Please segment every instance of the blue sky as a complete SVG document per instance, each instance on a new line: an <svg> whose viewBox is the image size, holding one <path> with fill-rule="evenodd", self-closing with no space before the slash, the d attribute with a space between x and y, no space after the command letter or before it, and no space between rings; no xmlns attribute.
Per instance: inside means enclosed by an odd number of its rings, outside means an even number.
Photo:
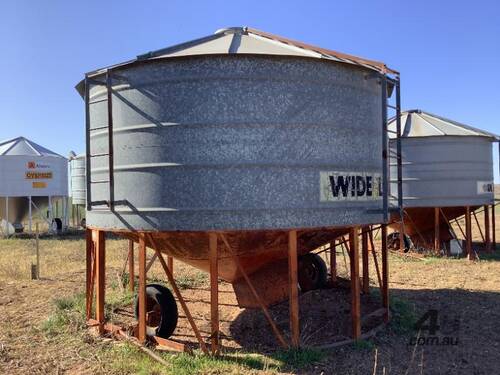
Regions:
<svg viewBox="0 0 500 375"><path fill-rule="evenodd" d="M374 1L367 0L335 1L214 1L42 1L4 0L0 6L0 75L2 86L0 90L0 140L22 135L65 156L71 148L78 152L84 151L84 103L73 88L86 71L133 58L138 54L209 34L220 28L230 26L248 26L323 47L382 61L401 72L402 82L402 103L404 108L419 108L500 134L499 108L500 104L500 2L496 1Z"/></svg>

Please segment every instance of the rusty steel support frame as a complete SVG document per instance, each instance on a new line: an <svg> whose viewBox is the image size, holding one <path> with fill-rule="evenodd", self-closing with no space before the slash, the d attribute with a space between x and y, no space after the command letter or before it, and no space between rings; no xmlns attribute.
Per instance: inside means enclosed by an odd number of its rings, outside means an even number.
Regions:
<svg viewBox="0 0 500 375"><path fill-rule="evenodd" d="M100 334L109 333L113 336L129 338L124 328L105 322L104 315L105 267L105 231L97 229L87 229L86 234L87 271L86 276L87 298L87 320L89 325L97 327ZM382 293L383 305L386 312L384 318L387 323L389 316L387 249L387 226L382 224L382 278L380 275L373 238L373 228L364 228L361 232L359 227L351 228L346 244L351 260L351 299L352 335L355 340L361 337L360 285L359 270L359 237L362 237L363 266L367 265L368 256L370 245ZM155 252L155 256L159 260L193 330L203 352L208 355L208 350L177 286L172 274L172 268L165 259L156 245L153 237L148 233L138 233L138 269L139 279L138 296L139 314L136 335L141 346L147 339L147 324L146 287L147 275L146 252L149 245ZM300 346L300 332L298 290L298 274L297 230L290 230L288 235L289 293L290 315L291 347ZM212 326L211 343L213 355L219 353L218 271L218 239L219 237L231 253L233 252L225 236L214 232L209 234L209 240L211 299L211 320ZM254 297L259 303L278 340L283 347L289 347L281 332L270 315L247 274L236 257L238 268L248 285ZM169 350L190 352L189 346L170 340L151 336L152 342ZM129 272L133 275L134 243L129 241ZM94 281L97 285L96 300L96 319L91 318ZM329 259L336 275L336 254ZM329 250L335 254L337 244L334 239Z"/></svg>
<svg viewBox="0 0 500 375"><path fill-rule="evenodd" d="M289 314L291 338L292 347L298 348L300 344L299 306L298 295L298 266L297 243L297 230L292 230L288 232L288 264L289 286Z"/></svg>
<svg viewBox="0 0 500 375"><path fill-rule="evenodd" d="M496 204L492 204L491 207L492 212L491 217L492 235L492 246L493 250L496 250L496 214L495 212Z"/></svg>
<svg viewBox="0 0 500 375"><path fill-rule="evenodd" d="M472 243L472 239L471 218L471 211L469 206L466 207L465 221L466 231L465 229L466 234L465 238L466 242L466 250L467 256L469 260L473 260L475 259L475 255L473 254Z"/></svg>
<svg viewBox="0 0 500 375"><path fill-rule="evenodd" d="M399 227L399 251L402 253L406 252L405 251L405 228L404 223L402 218Z"/></svg>
<svg viewBox="0 0 500 375"><path fill-rule="evenodd" d="M169 269L173 276L174 271L174 267L173 258L172 256L167 256L167 265Z"/></svg>
<svg viewBox="0 0 500 375"><path fill-rule="evenodd" d="M95 249L94 242L92 237L92 233L93 233L91 229L86 229L86 319L88 320L92 318L92 308L94 296L95 266Z"/></svg>
<svg viewBox="0 0 500 375"><path fill-rule="evenodd" d="M233 259L235 262L238 270L242 275L250 290L253 296L259 305L263 312L265 317L270 325L278 341L282 347L287 348L289 347L282 334L270 314L266 306L261 298L257 292L254 286L243 267L241 265L240 261L227 240L223 233L219 235L219 236L229 252L232 254Z"/></svg>
<svg viewBox="0 0 500 375"><path fill-rule="evenodd" d="M201 349L205 354L208 354L208 350L205 343L195 322L193 318L177 285L173 276L172 269L168 265L168 257L166 262L152 236L148 234L148 238L151 244L154 251L157 256L171 286L174 293L177 298L192 329L197 339Z"/></svg>
<svg viewBox="0 0 500 375"><path fill-rule="evenodd" d="M134 241L129 239L128 244L128 262L129 282L129 290L130 292L134 292L135 288L135 281L134 260Z"/></svg>
<svg viewBox="0 0 500 375"><path fill-rule="evenodd" d="M104 294L105 266L105 231L94 229L86 229L86 238L87 267L86 274L86 317L88 326L98 328L99 334L110 333L113 337L130 339L125 328L106 322L105 323L104 310L105 298ZM159 260L165 272L175 294L193 330L203 352L208 355L207 348L184 300L163 257L157 248L152 237L146 233L138 233L139 244L138 263L139 276L138 299L139 310L138 323L134 334L138 340L138 345L144 345L147 339L146 283L147 279L146 261L147 239L151 242L155 255ZM155 344L162 348L170 350L190 353L191 349L187 345L152 335L149 339ZM96 318L92 319L92 307L94 284L96 284ZM134 247L129 245L129 250Z"/></svg>
<svg viewBox="0 0 500 375"><path fill-rule="evenodd" d="M440 216L439 214L440 212L438 207L435 207L434 210L434 251L439 254L441 248L440 243Z"/></svg>
<svg viewBox="0 0 500 375"><path fill-rule="evenodd" d="M408 219L415 229L421 240L424 245L427 243L427 242L421 233L418 229L410 215L405 211L407 210L403 210L404 214Z"/></svg>
<svg viewBox="0 0 500 375"><path fill-rule="evenodd" d="M336 240L334 239L330 244L330 263L331 279L332 283L338 282L337 281L337 262L336 249L337 245L336 244Z"/></svg>
<svg viewBox="0 0 500 375"><path fill-rule="evenodd" d="M138 302L138 332L137 336L139 341L141 344L145 343L147 337L146 310L146 273L147 275L146 266L146 245L145 236L142 232L139 236L139 260L138 264L139 270Z"/></svg>
<svg viewBox="0 0 500 375"><path fill-rule="evenodd" d="M376 271L377 275L378 283L380 289L382 289L382 279L381 277L379 265L376 253L375 245L374 244L373 233L371 230L369 233L370 246Z"/></svg>
<svg viewBox="0 0 500 375"><path fill-rule="evenodd" d="M212 355L217 355L219 352L219 316L218 295L219 291L218 286L218 243L217 234L212 231L209 235L209 249L210 287L211 323L211 347Z"/></svg>
<svg viewBox="0 0 500 375"><path fill-rule="evenodd" d="M454 222L458 227L459 228L461 233L464 238L464 240L465 240L467 236L466 235L465 231L463 229L458 220L458 218L456 218L451 220L455 221ZM464 214L464 218L465 220L465 216Z"/></svg>
<svg viewBox="0 0 500 375"><path fill-rule="evenodd" d="M382 227L382 250L381 248L382 256L382 294L383 306L385 309L384 319L386 323L389 321L389 286L388 271L389 273L388 264L387 237L387 226L384 224Z"/></svg>
<svg viewBox="0 0 500 375"><path fill-rule="evenodd" d="M489 207L488 205L484 205L484 216L485 236L485 250L490 253L491 249L490 230L490 222Z"/></svg>
<svg viewBox="0 0 500 375"><path fill-rule="evenodd" d="M369 265L368 242L368 233L369 227L363 227L361 235L362 239L362 248L361 246L362 254L362 290L364 294L369 294Z"/></svg>
<svg viewBox="0 0 500 375"><path fill-rule="evenodd" d="M95 230L92 234L95 251L95 271L96 297L96 319L98 323L99 334L104 332L105 314L104 306L105 302L105 232L100 230Z"/></svg>
<svg viewBox="0 0 500 375"><path fill-rule="evenodd" d="M476 223L479 231L480 233L481 238L484 244L485 242L485 237L481 228L481 226L476 214L475 210L472 210L471 212L474 217Z"/></svg>
<svg viewBox="0 0 500 375"><path fill-rule="evenodd" d="M439 210L446 223L451 231L454 238L457 239L458 239L458 237L450 222L446 216L442 208L439 208ZM459 241L458 243L459 245L463 253L464 250L463 245ZM462 229L459 225L459 228L462 232L463 233ZM465 235L464 233L464 237L465 239Z"/></svg>
<svg viewBox="0 0 500 375"><path fill-rule="evenodd" d="M353 339L358 340L361 335L360 299L360 292L359 269L359 239L358 237L359 227L355 227L350 229L349 237L350 243L351 260L350 265L351 293L351 310L352 332Z"/></svg>

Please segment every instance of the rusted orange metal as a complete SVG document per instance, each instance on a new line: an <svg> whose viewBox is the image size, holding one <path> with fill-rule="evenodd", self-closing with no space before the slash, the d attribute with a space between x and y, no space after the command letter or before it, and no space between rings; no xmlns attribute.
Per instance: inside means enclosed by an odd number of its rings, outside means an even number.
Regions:
<svg viewBox="0 0 500 375"><path fill-rule="evenodd" d="M387 248L384 252L385 237L382 246L383 269L380 277L372 235L373 227L366 227L361 233L359 227L335 229L330 231L323 229L318 232L292 230L288 231L278 231L271 236L268 232L264 237L268 240L267 244L275 253L271 258L274 262L265 262L251 275L247 274L247 269L255 269L254 261L260 255L254 251L247 252L248 247L241 246L241 240L236 232L219 232L203 233L207 254L201 254L194 263L199 265L208 262L211 288L211 320L212 328L211 337L212 353L217 354L219 350L218 279L222 264L231 266L224 270L226 275L240 275L247 287L242 294L250 295L253 300L263 311L281 345L288 345L267 309L268 298L263 298L265 291L279 289L269 278L258 278L267 273L261 271L269 267L269 273L280 274L275 265L282 265L283 270L282 274L286 276L280 298L289 298L291 345L297 348L300 344L300 329L298 287L298 256L318 247L318 244L330 244L335 252L336 238L343 239L338 243L347 247L351 261L351 277L353 338L361 337L361 319L359 295L360 291L359 264L359 235L363 238L363 262L366 266L369 244L373 254L379 280L382 287L383 303L388 315ZM139 282L139 322L134 333L140 343L145 343L148 338L146 330L148 315L146 311L146 247L152 248L161 264L176 296L183 309L204 352L208 353L206 346L179 291L164 255L170 256L181 255L180 260L184 260L188 252L178 245L183 242L176 235L174 242L169 233L147 232L119 233L127 239L138 242L139 260L138 264ZM104 260L105 253L104 232L95 228L91 228L87 237L87 267L87 293L90 294L93 268L98 289L98 312L95 321L101 333L107 332L110 326L104 320ZM262 233L245 233L244 239L258 238ZM336 272L336 255L331 257L332 275ZM189 241L198 241L199 234L188 233ZM232 247L231 241L239 246L239 252ZM175 342L170 350L181 349ZM241 279L233 279L234 285L238 285ZM256 243L257 248L267 249L261 244ZM243 261L247 261L247 267L243 266ZM95 266L92 259L95 252ZM230 270L234 263L236 270ZM285 242L285 253L283 247L283 238ZM350 234L346 240L345 233ZM386 227L382 226L386 233Z"/></svg>
<svg viewBox="0 0 500 375"><path fill-rule="evenodd" d="M333 240L330 244L330 263L331 277L332 283L338 282L337 281L337 267L336 244L336 240Z"/></svg>
<svg viewBox="0 0 500 375"><path fill-rule="evenodd" d="M255 288L252 282L244 270L239 264L239 259L235 255L235 260L237 263L239 269L242 274L253 296L258 303L270 325L278 341L285 349L289 346L284 339L282 334L276 325L269 312L266 305L260 297ZM220 236L223 242L228 249L232 251L228 242L222 233Z"/></svg>
<svg viewBox="0 0 500 375"><path fill-rule="evenodd" d="M335 57L341 60L349 60L361 65L367 65L379 71L384 74L386 73L393 74L399 74L399 72L388 67L383 63L378 61L366 59L360 57L318 47L301 42L293 40L272 34L255 29L247 28L248 32L258 35L274 40L280 41L293 46L318 52L327 55Z"/></svg>
<svg viewBox="0 0 500 375"><path fill-rule="evenodd" d="M489 206L485 204L484 209L484 216L485 236L485 243L486 251L489 252L491 251L490 229L490 227Z"/></svg>
<svg viewBox="0 0 500 375"><path fill-rule="evenodd" d="M359 271L359 241L358 236L359 228L355 227L350 230L349 238L350 242L351 263L350 261L351 294L351 308L352 330L352 335L354 339L359 339L361 332L360 292Z"/></svg>
<svg viewBox="0 0 500 375"><path fill-rule="evenodd" d="M495 213L496 204L492 204L494 205L491 205L492 217L492 223L491 221L492 227L492 244L493 250L496 250L496 211Z"/></svg>
<svg viewBox="0 0 500 375"><path fill-rule="evenodd" d="M129 290L134 293L135 286L135 282L134 261L134 242L131 240L129 240L128 255L128 262L129 282Z"/></svg>
<svg viewBox="0 0 500 375"><path fill-rule="evenodd" d="M189 353L192 353L192 351L187 345L171 340L156 336L151 337L151 341L158 345L159 350L160 349L166 349L170 351Z"/></svg>
<svg viewBox="0 0 500 375"><path fill-rule="evenodd" d="M240 306L245 307L259 307L247 285L240 270L244 270L251 280L254 286L263 291L260 296L267 306L288 299L288 273L287 268L288 240L286 231L256 231L221 231L236 254L236 258L224 247L219 249L218 268L218 277L232 284ZM150 232L151 237L155 242L162 253L209 273L209 250L205 232ZM349 228L317 228L297 231L297 252L300 256L328 244L336 238L348 234ZM125 237L134 241L138 242L138 233L116 231ZM273 282L274 288L264 288L269 282ZM146 246L151 247L150 240L146 239Z"/></svg>
<svg viewBox="0 0 500 375"><path fill-rule="evenodd" d="M146 323L146 256L146 242L144 234L141 234L139 238L139 260L138 264L139 270L138 302L139 307L138 312L138 339L140 343L145 343L146 339L147 324Z"/></svg>
<svg viewBox="0 0 500 375"><path fill-rule="evenodd" d="M92 309L93 301L94 285L95 277L95 251L94 242L92 238L92 230L88 229L86 231L86 318L89 319L91 318Z"/></svg>
<svg viewBox="0 0 500 375"><path fill-rule="evenodd" d="M448 243L453 237L451 233L453 233L450 222L466 214L466 207L413 207L404 209L408 219L405 223L405 232L411 239L414 245L430 249L436 248L436 239L438 239L439 244ZM398 216L394 215L391 219L390 229L399 230ZM470 207L470 212L475 211L479 206ZM442 215L436 215L436 210L442 213ZM434 221L428 219L434 217ZM465 238L467 233L463 232Z"/></svg>
<svg viewBox="0 0 500 375"><path fill-rule="evenodd" d="M212 354L215 355L219 352L219 316L218 295L219 291L218 284L218 262L219 258L217 233L209 233L208 237L209 241L210 280L210 293L211 315L211 346Z"/></svg>
<svg viewBox="0 0 500 375"><path fill-rule="evenodd" d="M290 324L291 338L293 347L298 347L300 343L299 340L300 335L299 316L298 287L298 275L297 240L297 232L293 230L288 232L288 255L289 289L289 302Z"/></svg>
<svg viewBox="0 0 500 375"><path fill-rule="evenodd" d="M363 264L362 270L363 274L362 279L362 289L364 294L369 294L369 265L368 242L368 235L369 227L363 227L362 230L362 266Z"/></svg>
<svg viewBox="0 0 500 375"><path fill-rule="evenodd" d="M104 327L105 318L104 311L105 289L105 232L98 230L94 230L92 233L92 242L94 243L95 251L95 266L96 300L96 319L99 324L98 328L100 333L103 333Z"/></svg>
<svg viewBox="0 0 500 375"><path fill-rule="evenodd" d="M179 289L171 271L164 259L153 238L149 234L149 239L152 244L152 248L157 255L161 265L165 273L174 293L178 300L195 335L202 350L205 354L208 354L208 350L204 341L197 326L183 297Z"/></svg>
<svg viewBox="0 0 500 375"><path fill-rule="evenodd" d="M382 224L381 235L382 247L381 251L382 253L382 292L383 306L385 309L384 319L386 323L389 321L389 282L388 275L389 271L388 264L387 239L387 226Z"/></svg>
<svg viewBox="0 0 500 375"><path fill-rule="evenodd" d="M373 234L373 230L369 232L370 248L372 254L375 267L377 275L378 283L379 286L382 290L382 279L381 277L379 265L376 252L376 249L374 245Z"/></svg>

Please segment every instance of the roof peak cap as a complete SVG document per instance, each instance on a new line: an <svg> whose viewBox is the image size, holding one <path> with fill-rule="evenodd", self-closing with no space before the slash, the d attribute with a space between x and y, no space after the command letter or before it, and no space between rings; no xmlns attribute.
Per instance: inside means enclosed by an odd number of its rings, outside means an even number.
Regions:
<svg viewBox="0 0 500 375"><path fill-rule="evenodd" d="M220 34L228 35L229 34L247 34L248 32L248 27L244 26L245 27L231 27L223 28L219 29L214 32L215 35Z"/></svg>

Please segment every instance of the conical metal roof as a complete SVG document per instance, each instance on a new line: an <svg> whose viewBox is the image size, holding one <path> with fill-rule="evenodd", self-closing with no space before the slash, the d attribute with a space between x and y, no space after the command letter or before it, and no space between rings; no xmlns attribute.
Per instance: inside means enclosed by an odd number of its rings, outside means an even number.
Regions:
<svg viewBox="0 0 500 375"><path fill-rule="evenodd" d="M213 34L208 36L169 47L137 56L134 60L101 69L88 73L90 76L103 73L106 69L113 68L143 61L183 56L208 55L241 54L279 55L308 57L324 59L361 66L385 74L398 74L398 72L387 67L384 63L317 47L271 34L247 27L233 27L218 30Z"/></svg>
<svg viewBox="0 0 500 375"><path fill-rule="evenodd" d="M7 155L13 155L17 156L21 155L26 156L47 156L62 157L62 156L39 145L29 140L24 137L19 137L3 141L0 141L0 156Z"/></svg>
<svg viewBox="0 0 500 375"><path fill-rule="evenodd" d="M480 136L493 138L496 140L500 139L498 135L469 126L449 119L416 109L401 112L401 129L402 137L418 137L441 136ZM391 132L396 132L396 117L390 119L388 126L390 132L390 138L394 138L397 136Z"/></svg>

